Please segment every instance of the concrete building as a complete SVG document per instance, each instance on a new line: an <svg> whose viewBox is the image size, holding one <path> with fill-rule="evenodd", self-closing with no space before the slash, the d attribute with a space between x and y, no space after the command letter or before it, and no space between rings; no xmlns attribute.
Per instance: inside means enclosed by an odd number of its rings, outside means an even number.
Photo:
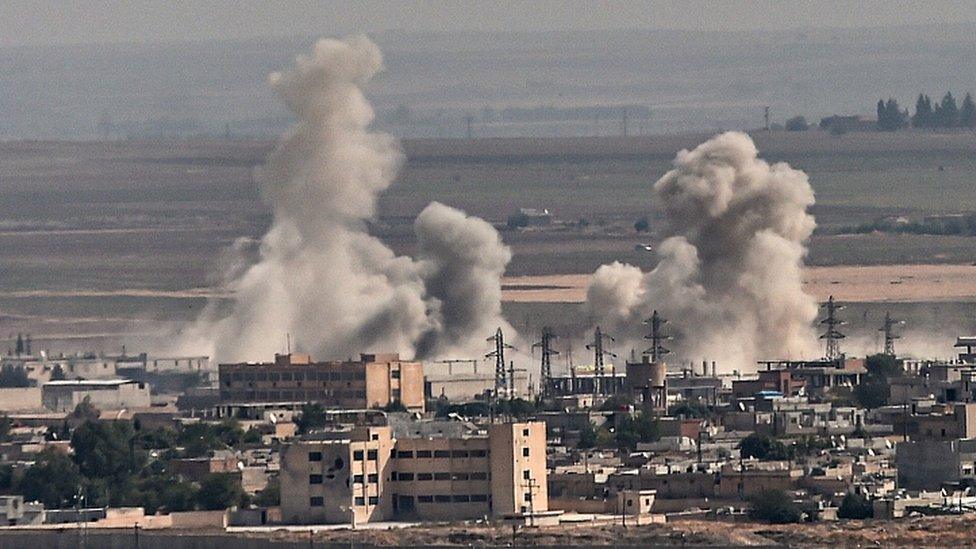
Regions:
<svg viewBox="0 0 976 549"><path fill-rule="evenodd" d="M148 408L151 404L149 387L144 384L129 380L117 379L107 380L69 380L53 381L46 383L42 386L42 402L44 407L50 410L58 412L69 412L87 399L92 405L101 410L116 410L136 408Z"/></svg>
<svg viewBox="0 0 976 549"><path fill-rule="evenodd" d="M236 403L317 402L328 408L351 408L356 409L385 407L398 400L410 411L424 412L424 392L423 367L420 362L402 361L396 353L388 354L362 354L359 361L312 362L308 355L294 354L276 355L273 363L219 364L220 397L222 405Z"/></svg>
<svg viewBox="0 0 976 549"><path fill-rule="evenodd" d="M830 360L826 359L810 361L777 360L771 361L760 361L760 365L765 365L765 370L788 370L793 380L802 380L808 393L820 391L825 391L837 386L852 387L860 384L862 378L867 372L864 359L858 358L849 358L843 355L836 359Z"/></svg>
<svg viewBox="0 0 976 549"><path fill-rule="evenodd" d="M303 440L283 445L281 457L281 509L284 522L299 524L334 523L357 523L395 519L410 520L461 520L490 516L499 518L548 511L545 424L537 422L490 425L487 432L471 428L462 433L447 428L440 437L431 428L421 431L424 436L408 436L417 432L385 426L358 427L345 431L321 433L322 440ZM434 422L457 427L468 425L460 422Z"/></svg>
<svg viewBox="0 0 976 549"><path fill-rule="evenodd" d="M976 439L937 440L933 439L924 439L897 443L896 450L897 483L899 488L911 490L939 490L946 482L957 482L964 479L972 481L976 480Z"/></svg>

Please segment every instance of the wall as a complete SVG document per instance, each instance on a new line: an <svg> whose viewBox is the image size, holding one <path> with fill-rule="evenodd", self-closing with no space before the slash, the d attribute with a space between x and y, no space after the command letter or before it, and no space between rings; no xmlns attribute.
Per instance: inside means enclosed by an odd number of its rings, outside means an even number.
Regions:
<svg viewBox="0 0 976 549"><path fill-rule="evenodd" d="M41 387L23 387L19 388L0 388L0 412L10 412L35 411L43 409L41 393Z"/></svg>

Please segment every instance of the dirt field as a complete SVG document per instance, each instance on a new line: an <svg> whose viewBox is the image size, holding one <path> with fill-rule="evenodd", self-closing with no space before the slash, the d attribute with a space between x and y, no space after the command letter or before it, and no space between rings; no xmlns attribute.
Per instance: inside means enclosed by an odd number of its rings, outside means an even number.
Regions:
<svg viewBox="0 0 976 549"><path fill-rule="evenodd" d="M875 266L847 266L807 267L804 283L806 291L823 301L830 295L843 302L875 302L896 303L919 302L961 302L976 301L976 265L879 265ZM537 276L507 277L503 282L503 300L510 302L535 302L576 303L585 301L585 291L591 275L551 275Z"/></svg>
<svg viewBox="0 0 976 549"><path fill-rule="evenodd" d="M627 528L617 525L589 525L552 527L522 530L513 539L511 530L477 525L453 526L430 526L392 530L331 531L316 534L313 542L337 545L353 544L371 546L577 546L776 546L833 547L894 546L928 547L947 546L972 546L976 516L934 517L905 519L897 521L844 521L833 523L786 525L771 525L756 523L731 523L694 520ZM278 541L308 540L308 533L280 531L264 535L266 539Z"/></svg>

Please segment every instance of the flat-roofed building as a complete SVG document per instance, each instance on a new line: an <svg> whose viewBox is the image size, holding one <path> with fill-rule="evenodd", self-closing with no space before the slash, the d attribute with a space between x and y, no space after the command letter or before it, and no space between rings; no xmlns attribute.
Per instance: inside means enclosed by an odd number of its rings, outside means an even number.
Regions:
<svg viewBox="0 0 976 549"><path fill-rule="evenodd" d="M362 354L359 361L313 362L308 355L292 354L276 355L274 363L240 363L219 365L220 398L222 405L233 403L317 402L328 408L383 408L398 400L409 411L424 411L424 391L423 366L420 362L399 360L399 354Z"/></svg>
<svg viewBox="0 0 976 549"><path fill-rule="evenodd" d="M348 431L319 434L323 440L302 440L283 445L281 461L281 508L284 522L298 524L333 523L355 523L396 519L409 520L464 520L488 516L499 517L548 511L545 424L540 422L494 424L485 431L458 422L439 422L455 427L441 431L426 429L420 434L384 426L358 427ZM469 426L463 433L456 430L458 426Z"/></svg>
<svg viewBox="0 0 976 549"><path fill-rule="evenodd" d="M71 380L51 381L44 384L41 389L42 405L47 409L58 412L70 412L87 399L92 405L101 410L117 410L137 408L147 408L151 406L150 389L146 384L124 379Z"/></svg>

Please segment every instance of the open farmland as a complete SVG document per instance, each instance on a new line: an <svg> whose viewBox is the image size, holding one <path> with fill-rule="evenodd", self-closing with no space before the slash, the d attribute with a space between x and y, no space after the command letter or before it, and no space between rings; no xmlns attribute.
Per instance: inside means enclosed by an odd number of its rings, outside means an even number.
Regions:
<svg viewBox="0 0 976 549"><path fill-rule="evenodd" d="M271 219L252 174L273 145L270 141L210 141L108 142L10 142L0 144L0 330L4 338L24 329L73 349L118 345L127 333L153 332L147 323L184 321L196 316L219 279L225 251L237 238L258 239ZM601 264L617 260L652 269L655 254L634 248L637 243L657 244L661 230L651 192L652 184L668 169L677 150L699 144L707 135L621 138L510 139L406 141L402 174L382 197L371 230L399 253L411 253L415 246L411 226L414 215L434 199L486 218L500 227L518 207L548 208L561 223L553 229L502 232L514 253L508 275L588 274ZM916 216L976 210L976 135L969 133L939 134L909 132L849 134L837 138L815 130L807 133L761 132L753 135L763 157L806 169L818 199L813 211L822 227L850 226L892 214ZM976 237L881 234L843 236L824 233L813 237L807 262L812 265L971 264L976 258ZM647 216L652 232L635 234L633 221ZM910 293L898 299L945 302L956 297L914 297Z"/></svg>

